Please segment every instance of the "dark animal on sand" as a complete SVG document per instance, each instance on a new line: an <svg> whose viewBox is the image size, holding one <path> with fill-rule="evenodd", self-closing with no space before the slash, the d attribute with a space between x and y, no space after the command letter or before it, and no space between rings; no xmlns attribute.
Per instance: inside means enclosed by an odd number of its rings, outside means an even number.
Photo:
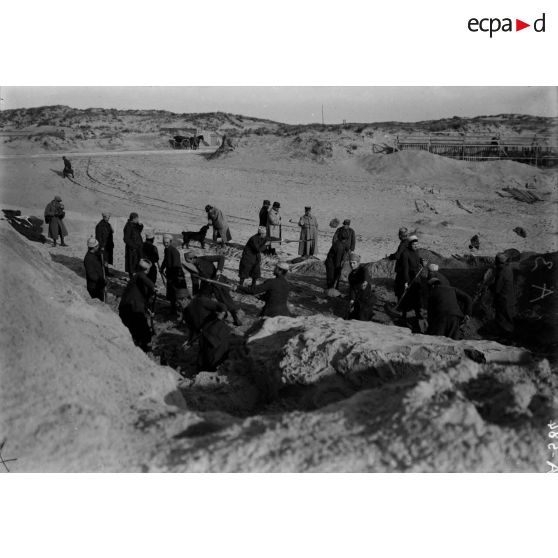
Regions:
<svg viewBox="0 0 558 558"><path fill-rule="evenodd" d="M205 239L209 226L205 224L198 232L194 232L184 231L182 233L183 239L182 248L189 248L189 243L192 241L196 241L200 243L202 249L206 248L205 247Z"/></svg>

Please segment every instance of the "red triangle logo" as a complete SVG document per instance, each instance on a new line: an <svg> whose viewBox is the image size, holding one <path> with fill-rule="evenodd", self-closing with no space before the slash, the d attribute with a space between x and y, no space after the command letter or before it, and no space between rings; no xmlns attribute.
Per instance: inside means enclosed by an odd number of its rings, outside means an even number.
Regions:
<svg viewBox="0 0 558 558"><path fill-rule="evenodd" d="M516 31L519 31L528 27L530 27L530 24L524 22L518 19L516 19Z"/></svg>

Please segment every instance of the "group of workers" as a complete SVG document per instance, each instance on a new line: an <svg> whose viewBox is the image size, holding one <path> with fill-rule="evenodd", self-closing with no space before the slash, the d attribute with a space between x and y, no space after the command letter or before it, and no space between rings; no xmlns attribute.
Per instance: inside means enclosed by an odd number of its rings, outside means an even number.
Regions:
<svg viewBox="0 0 558 558"><path fill-rule="evenodd" d="M276 263L272 278L260 283L262 253L275 254L272 243L283 242L280 203L264 200L259 216L259 225L256 233L245 244L240 261L238 286L231 285L222 274L225 262L224 255L200 256L191 251L185 252L183 261L171 234L163 235L164 254L161 261L153 232L146 232L143 239L143 226L136 211L131 213L123 231L125 250L125 271L130 275L119 305L119 315L130 332L135 343L145 351L150 351L153 328L146 319L153 316L154 301L158 294L157 271L161 274L171 311L190 331L185 346L199 340L198 364L201 369L212 370L225 359L229 349L231 331L224 318L230 314L235 326L241 325L238 307L231 296L231 291L262 297L265 303L260 316L291 315L288 306L289 285L286 278L290 266L283 262ZM407 325L407 313L414 311L418 331L458 339L460 326L472 313L472 300L466 293L451 285L435 264L429 264L419 257L418 238L404 227L399 230L399 247L388 258L396 263L394 289L402 324ZM356 235L348 218L335 231L325 260L326 288L338 290L344 264L348 261L351 269L347 279L349 286L347 319L369 321L373 317L376 298L370 273L355 252ZM93 297L105 301L107 282L114 256L114 230L110 222L110 214L105 212L95 228L95 234L87 242L87 253L84 259L88 293ZM496 256L496 276L493 284L496 320L503 334L512 334L514 313L513 276L503 253ZM318 249L318 222L308 205L297 223L300 228L299 255L305 257L315 255ZM63 220L65 215L61 198L56 196L45 210L45 219L49 225L49 234L55 242L60 235L62 247L67 233ZM209 225L213 226L213 240L228 244L232 237L226 218L220 209L208 204L205 208ZM190 276L191 290L187 285L186 276ZM428 318L428 328L424 327L425 313ZM251 285L245 286L246 279L251 279Z"/></svg>

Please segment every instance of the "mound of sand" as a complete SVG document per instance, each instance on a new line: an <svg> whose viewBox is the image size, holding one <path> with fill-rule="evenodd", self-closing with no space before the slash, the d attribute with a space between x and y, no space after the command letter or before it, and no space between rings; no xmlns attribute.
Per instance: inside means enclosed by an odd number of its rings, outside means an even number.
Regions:
<svg viewBox="0 0 558 558"><path fill-rule="evenodd" d="M2 266L1 306L3 311L0 339L2 350L0 354L0 429L10 453L19 459L10 468L14 471L136 471L146 447L154 442L137 427L144 413L164 415L185 404L176 390L176 374L169 368L157 366L136 348L118 316L102 303L90 299L81 280L64 266L53 263L45 247L26 241L3 222L0 226L1 259L10 264Z"/></svg>
<svg viewBox="0 0 558 558"><path fill-rule="evenodd" d="M449 181L457 184L488 185L501 182L503 177L514 177L514 181L524 182L532 180L534 176L542 175L540 180L544 180L542 171L529 165L506 160L502 160L487 162L467 162L433 154L426 151L417 151L409 150L388 154L373 154L360 157L356 160L360 166L379 179L397 181L402 180L442 182Z"/></svg>
<svg viewBox="0 0 558 558"><path fill-rule="evenodd" d="M154 454L150 469L154 471L276 471L375 471L450 472L543 471L546 466L546 449L543 436L544 426L558 411L556 392L558 384L546 361L534 362L524 350L487 342L461 342L410 334L406 329L316 317L306 318L278 318L266 319L247 339L245 356L236 361L238 373L251 374L262 389L264 385L273 388L265 394L280 398L269 408L274 414L225 422L221 416L207 422L201 429L212 433L201 440L195 432L185 431L171 443L162 441Z"/></svg>
<svg viewBox="0 0 558 558"><path fill-rule="evenodd" d="M331 158L333 154L333 146L331 141L327 140L319 139L315 137L306 137L296 136L293 140L291 145L292 149L292 156L298 158L309 158L316 161L322 161Z"/></svg>

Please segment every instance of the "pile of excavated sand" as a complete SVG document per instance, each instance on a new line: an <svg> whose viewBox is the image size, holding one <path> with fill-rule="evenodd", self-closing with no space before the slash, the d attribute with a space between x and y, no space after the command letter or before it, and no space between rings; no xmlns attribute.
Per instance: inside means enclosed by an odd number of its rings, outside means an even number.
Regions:
<svg viewBox="0 0 558 558"><path fill-rule="evenodd" d="M504 160L485 162L468 162L432 154L426 151L416 151L410 150L397 152L392 154L376 154L359 157L358 164L367 171L379 179L392 180L432 181L436 183L447 181L462 185L480 185L493 186L501 183L504 177L513 177L515 183L522 183L532 181L533 177L538 176L543 181L544 172L531 166L512 161Z"/></svg>
<svg viewBox="0 0 558 558"><path fill-rule="evenodd" d="M162 441L152 455L149 471L199 472L203 471L302 472L530 472L546 470L547 451L545 439L548 420L556 416L558 405L556 376L551 373L547 361L534 362L524 350L487 342L457 342L447 339L412 335L405 329L369 323L328 319L316 316L309 318L269 318L248 338L246 354L235 362L238 375L273 380L277 395L293 399L299 404L280 414L282 400L278 399L274 414L227 421L220 414L178 434L172 442ZM215 375L232 381L233 367ZM216 391L221 389L221 382L215 381Z"/></svg>
<svg viewBox="0 0 558 558"><path fill-rule="evenodd" d="M141 431L141 416L173 414L185 403L176 391L176 374L169 368L157 366L136 348L118 316L102 303L90 299L82 280L64 266L53 263L45 246L31 243L12 230L7 223L0 223L1 271L1 305L3 316L0 334L0 437L6 440L5 449L18 460L10 464L12 471L70 472L87 471L134 471L153 439Z"/></svg>

